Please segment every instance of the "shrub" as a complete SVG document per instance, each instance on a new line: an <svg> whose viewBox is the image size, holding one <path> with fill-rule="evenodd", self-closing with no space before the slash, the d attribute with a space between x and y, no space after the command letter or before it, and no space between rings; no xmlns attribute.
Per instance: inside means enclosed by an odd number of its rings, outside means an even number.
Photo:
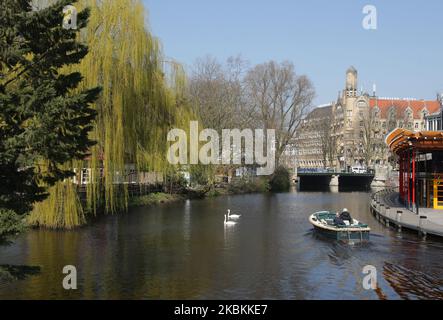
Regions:
<svg viewBox="0 0 443 320"><path fill-rule="evenodd" d="M9 236L17 234L23 231L25 227L21 216L17 214L11 210L0 208L0 241L4 240Z"/></svg>
<svg viewBox="0 0 443 320"><path fill-rule="evenodd" d="M206 195L206 197L216 197L222 194L221 193L219 190L211 188L211 189Z"/></svg>
<svg viewBox="0 0 443 320"><path fill-rule="evenodd" d="M229 192L236 194L241 193L252 193L265 192L269 191L269 185L267 179L263 177L256 178L244 178L236 179L229 184L228 188Z"/></svg>
<svg viewBox="0 0 443 320"><path fill-rule="evenodd" d="M162 203L167 203L184 199L184 197L176 194L170 194L164 193L158 192L160 193L153 193L145 195L132 198L129 201L129 205L132 206L145 206L156 205Z"/></svg>
<svg viewBox="0 0 443 320"><path fill-rule="evenodd" d="M188 182L182 173L178 171L172 171L167 173L165 180L165 185L169 192L174 193L176 193L183 192L187 187Z"/></svg>
<svg viewBox="0 0 443 320"><path fill-rule="evenodd" d="M196 165L190 167L190 181L191 185L207 185L209 181L208 176L208 171L206 167L202 165Z"/></svg>
<svg viewBox="0 0 443 320"><path fill-rule="evenodd" d="M275 171L271 178L269 182L271 191L276 192L284 192L289 191L290 187L290 174L288 170L284 167L283 166L279 166Z"/></svg>

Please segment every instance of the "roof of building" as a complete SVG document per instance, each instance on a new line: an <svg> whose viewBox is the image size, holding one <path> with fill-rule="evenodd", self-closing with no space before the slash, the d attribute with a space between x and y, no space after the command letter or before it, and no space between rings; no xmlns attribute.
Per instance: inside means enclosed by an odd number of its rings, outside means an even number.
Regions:
<svg viewBox="0 0 443 320"><path fill-rule="evenodd" d="M378 106L380 110L380 114L381 118L387 118L391 107L395 107L397 114L397 118L403 118L406 110L408 107L412 110L414 119L421 119L421 113L425 108L430 114L435 113L440 110L440 102L436 100L432 101L418 100L382 99L374 98L370 98L370 107Z"/></svg>
<svg viewBox="0 0 443 320"><path fill-rule="evenodd" d="M352 73L357 74L357 71L355 67L354 66L350 66L347 70L346 72L348 73Z"/></svg>
<svg viewBox="0 0 443 320"><path fill-rule="evenodd" d="M431 150L443 150L443 132L439 131L430 131L412 132L412 131L400 128L397 128L387 135L385 142L393 153L399 154L406 150L413 148L420 151Z"/></svg>
<svg viewBox="0 0 443 320"><path fill-rule="evenodd" d="M332 105L326 105L328 106L324 106L318 107L314 109L306 116L306 120L314 119L318 119L328 117L330 117L332 113Z"/></svg>

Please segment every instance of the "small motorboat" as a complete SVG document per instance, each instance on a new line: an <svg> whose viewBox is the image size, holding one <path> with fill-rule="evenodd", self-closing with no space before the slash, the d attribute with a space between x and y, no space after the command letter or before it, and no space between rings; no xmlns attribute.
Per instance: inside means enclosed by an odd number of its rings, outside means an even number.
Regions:
<svg viewBox="0 0 443 320"><path fill-rule="evenodd" d="M327 211L322 211L311 214L309 218L310 223L314 226L314 229L327 237L342 241L368 241L369 239L370 229L367 224L364 224L353 218L351 225L348 221L344 221L346 225L338 225L334 223L334 218L336 217L336 213Z"/></svg>

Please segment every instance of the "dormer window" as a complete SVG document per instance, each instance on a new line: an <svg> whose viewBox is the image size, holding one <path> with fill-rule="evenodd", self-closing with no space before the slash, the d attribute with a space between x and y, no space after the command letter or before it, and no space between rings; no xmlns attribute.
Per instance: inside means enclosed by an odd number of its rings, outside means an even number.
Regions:
<svg viewBox="0 0 443 320"><path fill-rule="evenodd" d="M377 109L376 108L373 112L373 117L378 118L379 116L379 110Z"/></svg>
<svg viewBox="0 0 443 320"><path fill-rule="evenodd" d="M395 107L391 107L389 111L389 114L391 118L395 118L396 116L396 111Z"/></svg>

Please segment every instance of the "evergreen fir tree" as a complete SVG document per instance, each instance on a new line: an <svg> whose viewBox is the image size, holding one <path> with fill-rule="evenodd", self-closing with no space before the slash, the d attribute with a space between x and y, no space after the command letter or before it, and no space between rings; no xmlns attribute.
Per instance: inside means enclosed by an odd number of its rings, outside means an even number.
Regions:
<svg viewBox="0 0 443 320"><path fill-rule="evenodd" d="M72 171L63 168L63 164L73 159L83 159L94 142L88 137L96 114L91 105L98 97L100 89L94 88L81 91L77 89L82 79L80 72L63 72L68 66L78 64L88 51L86 46L78 41L78 32L86 26L90 11L86 9L77 14L77 29L65 29L62 25L64 7L73 1L61 0L52 5L40 10L32 10L31 1L19 0L2 0L0 6L0 200L0 208L10 209L20 214L27 213L35 202L41 201L47 197L46 187L73 175Z"/></svg>

